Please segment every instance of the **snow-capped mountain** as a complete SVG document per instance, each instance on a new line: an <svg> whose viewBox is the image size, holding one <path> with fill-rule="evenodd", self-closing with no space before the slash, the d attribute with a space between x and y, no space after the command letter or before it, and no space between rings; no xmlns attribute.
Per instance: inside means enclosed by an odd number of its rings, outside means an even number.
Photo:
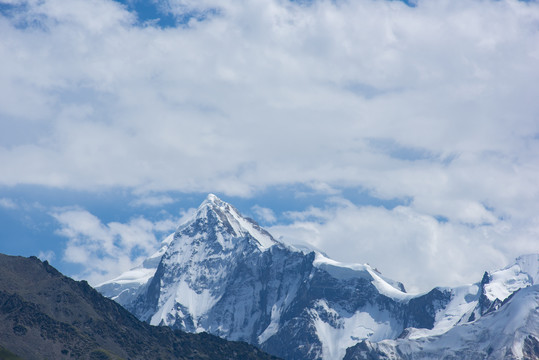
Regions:
<svg viewBox="0 0 539 360"><path fill-rule="evenodd" d="M452 293L452 300L443 308L438 311L433 329L423 329L409 328L397 339L388 339L375 343L365 340L348 349L344 360L375 359L407 360L412 359L497 359L539 359L539 254L520 256L513 264L501 270L485 273L480 283L446 290Z"/></svg>
<svg viewBox="0 0 539 360"><path fill-rule="evenodd" d="M252 220L244 217L233 207L210 194L191 219L179 227L176 232L163 241L161 248L141 265L98 287L99 291L117 301L141 319L155 325L163 325L192 332L205 331L230 340L242 340L258 346L269 353L288 359L343 359L348 348L365 340L370 344L403 336L408 340L437 336L463 324L477 322L483 315L496 311L514 291L538 282L538 259L536 255L520 258L515 265L491 274L486 273L481 283L457 288L436 288L426 294L412 295L406 293L402 284L383 277L368 265L338 263L319 252L296 249L279 242Z"/></svg>
<svg viewBox="0 0 539 360"><path fill-rule="evenodd" d="M407 360L412 359L465 359L469 360L480 359L504 360L521 359L539 359L539 343L538 339L539 325L539 284L520 289L506 299L505 303L496 311L489 313L477 320L453 327L443 334L420 337L413 339L409 338L392 340L386 340L376 343L364 341L348 349L344 360L377 359Z"/></svg>

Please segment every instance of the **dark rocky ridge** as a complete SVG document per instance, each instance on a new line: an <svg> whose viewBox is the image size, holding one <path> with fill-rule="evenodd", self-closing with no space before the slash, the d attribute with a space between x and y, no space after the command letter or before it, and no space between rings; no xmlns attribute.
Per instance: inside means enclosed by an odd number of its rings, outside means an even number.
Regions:
<svg viewBox="0 0 539 360"><path fill-rule="evenodd" d="M102 296L84 281L78 282L64 276L46 262L42 262L34 257L28 258L0 255L0 355L15 359L15 355L27 360L40 359L90 359L94 360L121 359L276 359L245 343L239 342L229 342L208 334L189 334L164 327L154 327L140 321L115 302Z"/></svg>

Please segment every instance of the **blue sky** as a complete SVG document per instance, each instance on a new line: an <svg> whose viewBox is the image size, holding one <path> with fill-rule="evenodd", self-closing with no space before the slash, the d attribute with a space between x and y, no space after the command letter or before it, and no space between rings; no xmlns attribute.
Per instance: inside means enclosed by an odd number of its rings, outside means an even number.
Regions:
<svg viewBox="0 0 539 360"><path fill-rule="evenodd" d="M134 1L90 0L0 0L0 189L0 252L46 257L65 274L99 283L134 265L158 247L160 241L211 192L253 217L285 242L311 244L339 261L371 263L386 275L404 282L412 290L477 281L484 270L500 268L522 253L539 252L539 102L539 5L533 1L359 1L202 0Z"/></svg>

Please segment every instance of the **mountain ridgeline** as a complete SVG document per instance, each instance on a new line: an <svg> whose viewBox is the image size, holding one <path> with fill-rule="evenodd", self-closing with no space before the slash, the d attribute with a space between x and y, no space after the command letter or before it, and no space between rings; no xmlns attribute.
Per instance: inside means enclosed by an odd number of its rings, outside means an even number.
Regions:
<svg viewBox="0 0 539 360"><path fill-rule="evenodd" d="M302 250L280 243L252 220L244 217L232 206L210 194L190 220L179 226L176 232L165 239L158 251L139 266L99 286L99 291L123 305L140 319L148 323L196 333L204 331L229 340L245 341L284 359L332 360L337 359L395 359L408 358L405 349L413 356L421 352L420 340L442 337L452 329L465 325L469 328L486 323L479 320L503 309L505 300L521 288L537 283L539 257L535 255L521 257L510 267L484 276L482 282L456 288L436 288L422 295L408 295L401 284L384 277L368 265L338 263L319 252ZM533 350L538 338L537 329L524 324L520 338L486 345L477 358L513 353L517 359L525 345ZM534 307L525 315L535 319L538 313ZM462 340L459 346L475 348L472 342ZM439 359L434 347L426 358ZM534 286L525 296L534 297Z"/></svg>
<svg viewBox="0 0 539 360"><path fill-rule="evenodd" d="M275 358L246 343L230 342L208 334L191 334L173 330L166 327L155 327L140 321L115 302L104 297L83 281L78 282L64 276L46 262L42 262L35 257L27 258L4 255L0 254L0 359L27 360L60 359L80 359L97 360L120 359L171 359L236 359L269 360Z"/></svg>

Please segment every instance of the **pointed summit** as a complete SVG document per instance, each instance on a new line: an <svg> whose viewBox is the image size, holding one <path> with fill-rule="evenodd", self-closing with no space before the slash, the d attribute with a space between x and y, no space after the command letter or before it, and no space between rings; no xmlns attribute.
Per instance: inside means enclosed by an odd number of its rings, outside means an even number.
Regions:
<svg viewBox="0 0 539 360"><path fill-rule="evenodd" d="M128 299L121 299L127 308L140 318L154 325L167 325L193 332L206 331L208 324L214 321L206 315L220 300L227 290L230 281L238 270L238 263L255 262L271 248L283 251L284 247L254 221L241 215L239 211L213 194L209 194L196 211L193 217L179 227L165 247L165 251L160 256L160 263L153 273L153 278L147 280L147 285L138 288L136 294Z"/></svg>
<svg viewBox="0 0 539 360"><path fill-rule="evenodd" d="M219 198L215 195L210 193L198 208L193 218L178 229L178 233L189 226L194 229L193 226L200 227L202 233L211 233L220 234L217 238L217 240L235 238L249 238L256 244L259 249L263 251L272 246L280 243L273 238L268 232L263 229L253 220L242 215L236 208Z"/></svg>
<svg viewBox="0 0 539 360"><path fill-rule="evenodd" d="M233 211L239 214L239 212L229 204L223 201L218 197L210 192L206 198L199 206L196 212L195 218L207 216L206 214L208 210L217 211L221 213L224 212L229 212Z"/></svg>
<svg viewBox="0 0 539 360"><path fill-rule="evenodd" d="M163 256L170 258L172 253L176 254L171 261L183 261L188 262L194 259L204 260L210 258L229 258L234 251L241 251L242 245L249 244L251 248L257 249L263 252L276 244L282 245L253 220L242 216L236 208L210 193L200 205L193 216L188 220L180 225L175 232L163 240L159 249L141 264L113 279L106 281L98 286L100 292L118 302L124 306L128 306L138 294L142 284L148 283L155 274Z"/></svg>
<svg viewBox="0 0 539 360"><path fill-rule="evenodd" d="M206 198L201 205L202 206L206 204L216 204L222 203L222 200L214 194L213 193L209 193Z"/></svg>

